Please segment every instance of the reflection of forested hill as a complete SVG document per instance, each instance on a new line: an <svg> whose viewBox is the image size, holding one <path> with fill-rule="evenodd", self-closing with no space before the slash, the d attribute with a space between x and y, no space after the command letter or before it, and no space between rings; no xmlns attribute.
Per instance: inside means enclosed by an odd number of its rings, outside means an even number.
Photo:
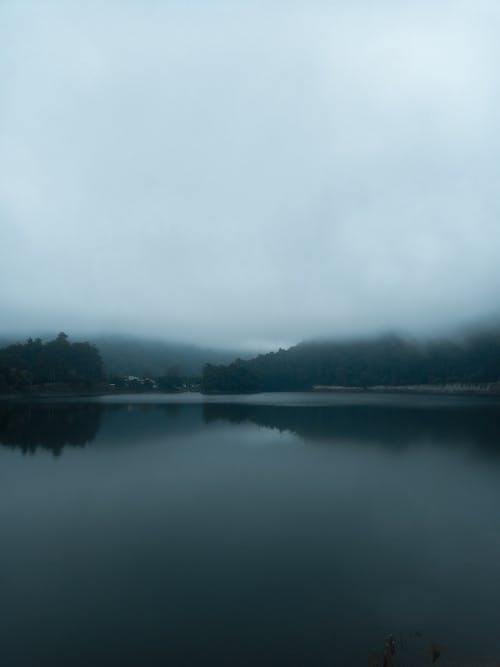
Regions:
<svg viewBox="0 0 500 667"><path fill-rule="evenodd" d="M74 446L83 447L95 438L100 426L102 407L97 404L87 403L34 403L30 404L8 403L0 406L0 445L19 448L25 453L31 453L40 448L52 451L55 455L59 455L65 446Z"/></svg>
<svg viewBox="0 0 500 667"><path fill-rule="evenodd" d="M352 403L314 405L266 405L249 403L137 404L105 404L94 402L51 403L45 402L0 404L0 445L19 448L24 452L34 452L40 448L50 450L57 456L65 446L84 446L98 437L100 446L138 446L145 442L169 442L203 429L203 424L220 420L236 424L245 422L294 433L308 441L320 443L345 443L400 447L428 440L435 444L478 447L483 453L500 454L500 402L449 398L438 402L414 396L398 398L392 403L387 396L382 402L366 403L354 396Z"/></svg>
<svg viewBox="0 0 500 667"><path fill-rule="evenodd" d="M500 453L500 405L478 401L461 401L433 408L427 403L419 406L416 396L412 405L334 405L301 407L295 406L208 403L204 405L204 414L206 421L223 420L234 423L251 422L265 427L291 431L306 439L318 441L352 441L358 443L401 446L428 439L450 445L471 444Z"/></svg>
<svg viewBox="0 0 500 667"><path fill-rule="evenodd" d="M21 403L0 403L0 445L20 448L24 452L34 452L39 448L47 449L58 455L65 446L83 446L95 440L99 432L99 441L101 445L139 445L145 441L165 441L191 433L204 427L201 404L151 404L147 403L113 404L103 404L96 402L43 402Z"/></svg>

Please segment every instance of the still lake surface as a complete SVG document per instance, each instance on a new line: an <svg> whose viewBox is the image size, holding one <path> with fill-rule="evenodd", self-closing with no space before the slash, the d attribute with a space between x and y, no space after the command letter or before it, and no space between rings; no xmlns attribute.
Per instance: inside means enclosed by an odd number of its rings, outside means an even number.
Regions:
<svg viewBox="0 0 500 667"><path fill-rule="evenodd" d="M346 394L273 394L238 397L207 397L190 394L125 396L87 400L0 403L0 664L9 667L144 665L192 666L287 665L368 665L369 651L380 648L389 632L402 637L423 633L423 642L438 639L448 656L500 658L500 401L481 398Z"/></svg>

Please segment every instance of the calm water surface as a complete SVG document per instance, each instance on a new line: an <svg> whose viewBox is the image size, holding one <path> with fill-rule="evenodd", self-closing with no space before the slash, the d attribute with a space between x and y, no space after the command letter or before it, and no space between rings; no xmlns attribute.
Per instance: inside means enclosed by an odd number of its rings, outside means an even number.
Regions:
<svg viewBox="0 0 500 667"><path fill-rule="evenodd" d="M0 404L0 664L9 667L140 665L196 666L283 665L367 665L370 650L379 648L389 633L405 637L423 633L422 643L437 638L447 656L500 658L500 403L488 400L449 397L284 394L203 399L199 396L131 396L89 401Z"/></svg>

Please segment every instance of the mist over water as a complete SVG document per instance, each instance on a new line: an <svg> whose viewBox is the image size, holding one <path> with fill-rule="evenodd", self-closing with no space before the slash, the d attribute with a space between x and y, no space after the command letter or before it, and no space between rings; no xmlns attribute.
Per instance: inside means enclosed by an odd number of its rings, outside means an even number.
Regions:
<svg viewBox="0 0 500 667"><path fill-rule="evenodd" d="M4 403L0 409L0 522L2 526L0 632L3 660L12 665L235 665L367 665L370 650L379 648L388 634L411 636L417 648L436 638L446 650L445 658L499 658L498 613L500 538L497 509L500 501L499 401L450 397L285 394L201 399L195 395L122 397L89 402Z"/></svg>

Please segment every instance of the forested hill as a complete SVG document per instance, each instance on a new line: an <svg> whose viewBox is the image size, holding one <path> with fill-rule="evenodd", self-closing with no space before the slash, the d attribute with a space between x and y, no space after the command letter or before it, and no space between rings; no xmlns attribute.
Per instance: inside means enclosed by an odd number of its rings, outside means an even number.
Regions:
<svg viewBox="0 0 500 667"><path fill-rule="evenodd" d="M204 392L243 392L297 390L310 390L316 385L355 387L419 385L427 384L470 383L496 382L500 380L500 330L468 336L459 340L437 340L421 343L394 336L386 336L370 340L302 343L288 349L262 355L247 361L239 359L226 366L207 364L204 368L202 386Z"/></svg>
<svg viewBox="0 0 500 667"><path fill-rule="evenodd" d="M202 369L205 363L220 364L225 364L229 363L238 356L249 358L253 355L240 350L214 349L197 345L159 339L139 337L130 335L109 334L90 336L89 343L98 349L102 359L104 376L132 376L158 377L173 371L183 376L201 376ZM14 344L19 346L19 341L26 340L26 335L19 334L0 338L0 349ZM55 338L55 334L39 334L41 340L46 341ZM17 352L21 351L18 346Z"/></svg>
<svg viewBox="0 0 500 667"><path fill-rule="evenodd" d="M106 374L117 376L133 375L140 376L155 377L163 375L172 368L182 375L193 375L200 376L205 363L223 364L228 363L236 357L238 353L234 351L219 350L188 344L129 336L107 335L92 338L92 342L97 346L102 356Z"/></svg>
<svg viewBox="0 0 500 667"><path fill-rule="evenodd" d="M24 343L16 343L0 349L0 392L10 390L25 389L33 386L60 383L76 386L89 386L97 384L103 380L103 363L98 349L93 345L87 342L70 342L68 336L62 332L55 338L45 343L39 338L34 339L30 338Z"/></svg>

